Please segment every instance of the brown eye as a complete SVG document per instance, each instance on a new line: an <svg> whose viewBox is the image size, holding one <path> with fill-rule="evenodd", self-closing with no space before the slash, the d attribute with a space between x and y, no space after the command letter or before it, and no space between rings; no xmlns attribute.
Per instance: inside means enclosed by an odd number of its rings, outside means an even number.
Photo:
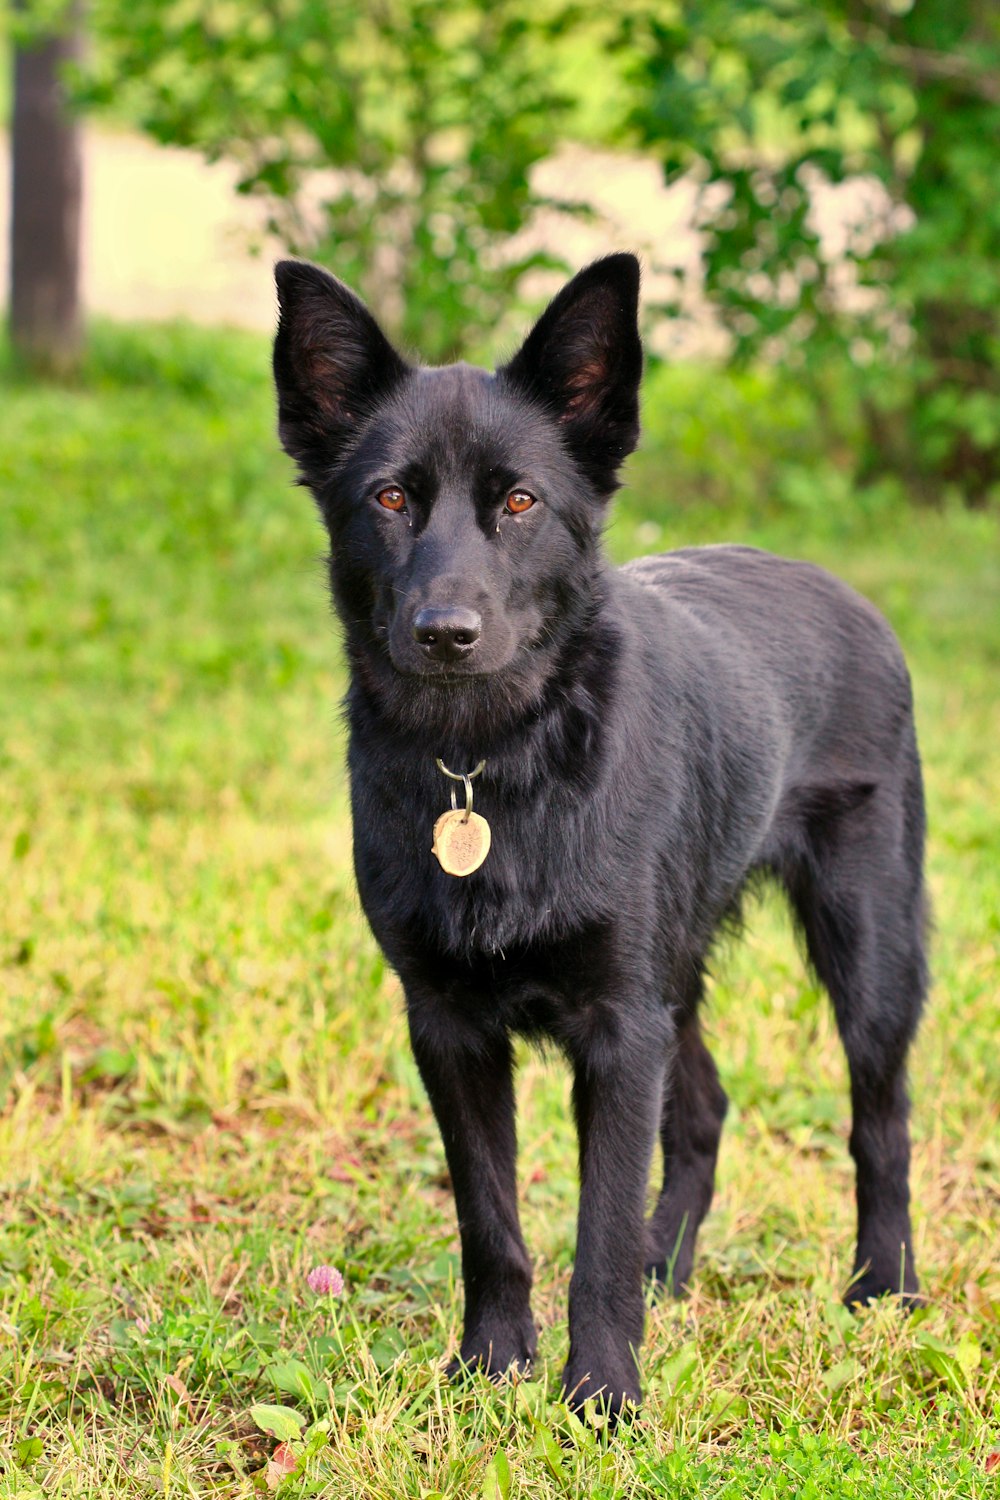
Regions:
<svg viewBox="0 0 1000 1500"><path fill-rule="evenodd" d="M405 496L403 491L396 487L387 487L378 493L376 497L379 504L390 511L397 512L402 511L405 506Z"/></svg>
<svg viewBox="0 0 1000 1500"><path fill-rule="evenodd" d="M517 515L525 512L535 505L535 498L526 491L513 491L506 499L505 510L509 513Z"/></svg>

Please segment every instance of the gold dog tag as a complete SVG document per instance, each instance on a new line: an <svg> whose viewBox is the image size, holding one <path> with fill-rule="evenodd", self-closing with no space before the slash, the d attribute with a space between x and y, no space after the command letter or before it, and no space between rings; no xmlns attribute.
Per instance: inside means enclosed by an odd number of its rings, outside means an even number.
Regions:
<svg viewBox="0 0 1000 1500"><path fill-rule="evenodd" d="M434 824L432 850L444 871L452 876L465 877L481 867L491 847L491 831L486 819L474 812L452 809L442 814Z"/></svg>

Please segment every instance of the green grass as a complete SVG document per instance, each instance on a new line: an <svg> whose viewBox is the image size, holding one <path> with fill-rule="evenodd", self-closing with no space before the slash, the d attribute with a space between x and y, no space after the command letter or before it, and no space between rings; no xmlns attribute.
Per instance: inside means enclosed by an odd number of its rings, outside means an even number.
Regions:
<svg viewBox="0 0 1000 1500"><path fill-rule="evenodd" d="M726 536L817 559L844 574L889 614L913 663L929 792L936 985L913 1061L915 1236L928 1308L904 1322L882 1307L853 1320L839 1306L853 1247L844 1068L827 1005L805 973L780 906L755 906L746 938L720 954L708 1023L732 1108L691 1299L651 1308L643 1363L647 1401L632 1425L603 1447L558 1402L576 1199L566 1068L526 1055L520 1088L524 1225L535 1258L541 1350L535 1378L517 1386L448 1388L439 1369L459 1330L458 1246L442 1151L408 1051L397 986L366 931L352 883L338 699L344 682L323 588L320 530L276 446L263 340L189 330L98 329L88 374L75 389L33 388L6 376L0 397L0 1496L248 1496L280 1479L262 1403L289 1407L298 1465L279 1492L293 1496L985 1496L996 1492L986 1461L1000 1440L997 994L1000 965L1000 553L995 515L910 510L888 489L852 497L817 444L802 398L775 379L661 372L649 383L649 438L608 535L615 555ZM343 1269L347 1289L335 1303L308 1292L307 1270L326 1261Z"/></svg>

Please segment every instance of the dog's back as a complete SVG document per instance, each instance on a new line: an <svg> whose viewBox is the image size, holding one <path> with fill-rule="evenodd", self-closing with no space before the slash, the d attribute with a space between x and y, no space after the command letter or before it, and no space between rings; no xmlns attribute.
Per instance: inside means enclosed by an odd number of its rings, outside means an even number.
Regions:
<svg viewBox="0 0 1000 1500"><path fill-rule="evenodd" d="M660 610L661 643L649 652L653 661L669 660L662 672L667 679L681 675L696 695L698 683L706 685L704 714L721 719L732 733L752 742L761 734L768 736L770 771L779 779L777 804L796 786L845 792L850 785L887 785L901 763L913 761L912 700L908 673L897 641L883 618L866 600L821 568L747 547L725 545L681 550L634 561L620 571L623 584L637 583L656 597Z"/></svg>

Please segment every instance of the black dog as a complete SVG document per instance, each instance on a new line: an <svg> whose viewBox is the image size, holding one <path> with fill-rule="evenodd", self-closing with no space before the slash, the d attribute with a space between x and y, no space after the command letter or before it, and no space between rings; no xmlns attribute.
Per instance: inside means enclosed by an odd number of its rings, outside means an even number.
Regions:
<svg viewBox="0 0 1000 1500"><path fill-rule="evenodd" d="M736 546L684 550L612 569L601 551L600 532L620 464L637 442L641 350L636 323L639 264L623 253L590 265L558 294L514 358L493 374L463 365L431 370L406 364L349 289L308 263L277 266L281 313L274 355L282 442L317 501L330 536L332 592L346 636L355 863L362 902L379 942L403 981L413 1048L443 1136L457 1204L466 1299L464 1337L453 1370L476 1364L493 1376L534 1356L530 1262L518 1224L512 1034L553 1038L572 1062L582 1188L564 1386L574 1405L598 1393L612 1415L640 1393L636 1358L644 1323L643 1271L681 1290L690 1275L696 1231L709 1205L726 1100L697 1024L704 966L714 935L755 872L771 872L787 889L816 971L830 992L850 1066L859 1231L851 1300L916 1292L908 1209L908 1133L904 1062L925 991L922 792L907 671L889 628L869 604L819 568ZM665 1157L664 1189L647 1225L643 1202L657 1134ZM454 788L458 811L436 828Z"/></svg>

